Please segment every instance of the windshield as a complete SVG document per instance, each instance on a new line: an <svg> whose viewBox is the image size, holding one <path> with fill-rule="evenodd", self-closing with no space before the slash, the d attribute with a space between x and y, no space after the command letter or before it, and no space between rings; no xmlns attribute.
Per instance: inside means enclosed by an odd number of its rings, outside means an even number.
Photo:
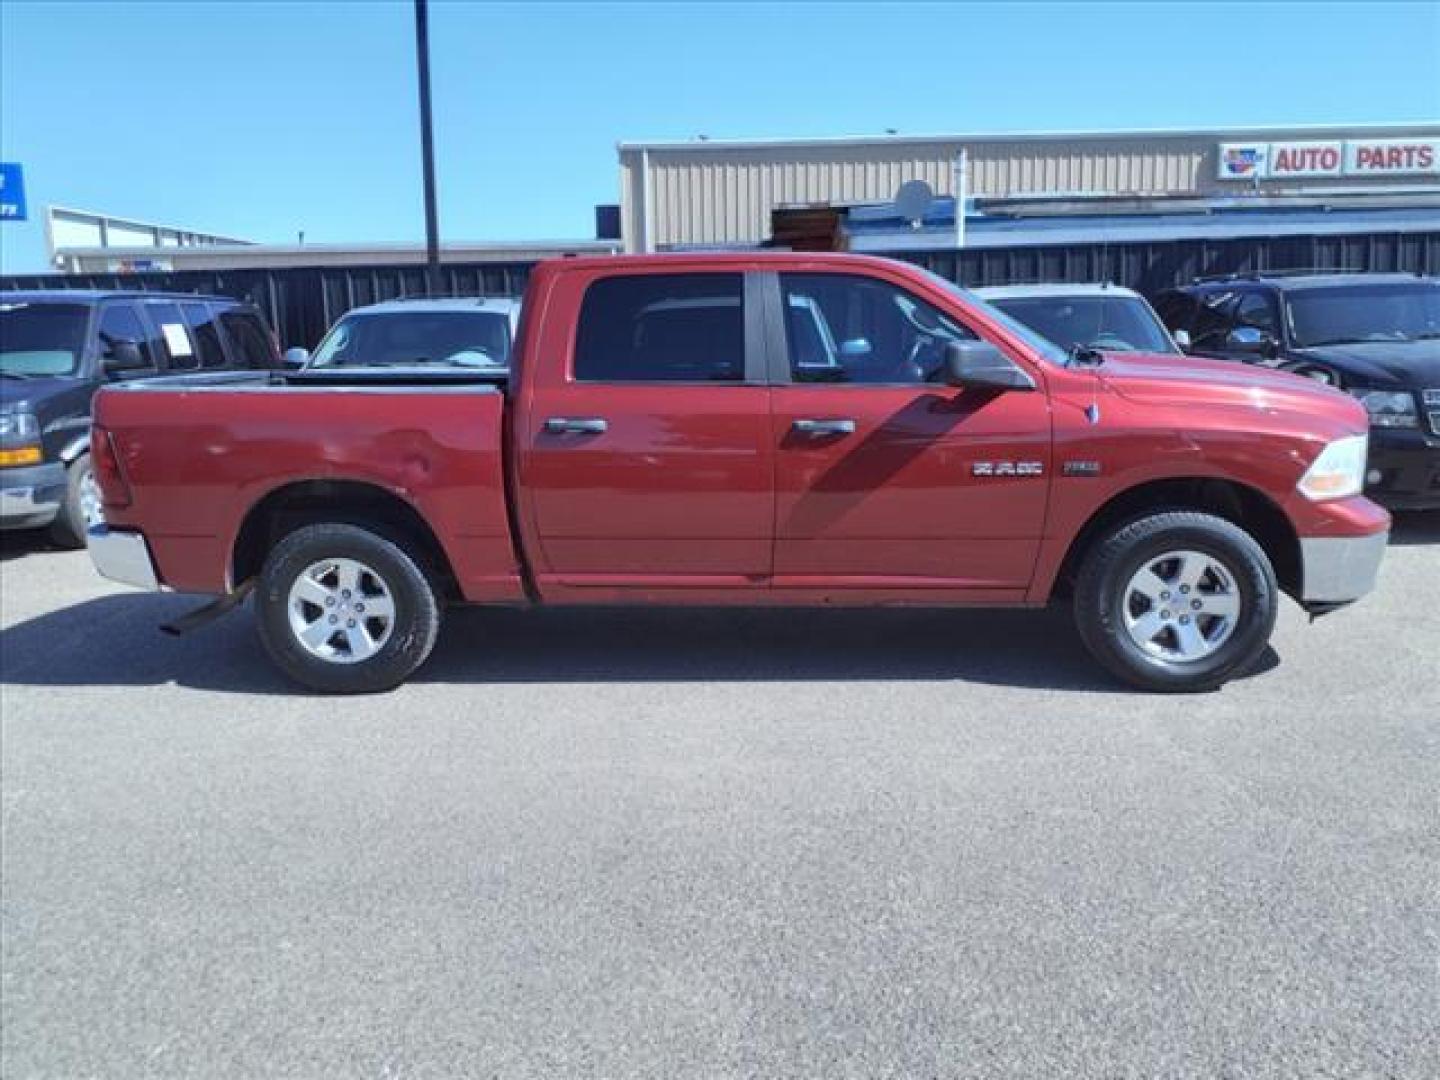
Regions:
<svg viewBox="0 0 1440 1080"><path fill-rule="evenodd" d="M1370 342L1389 342L1423 340L1440 337L1440 283L1417 281L1413 283L1394 283L1297 289L1287 293L1287 300L1293 341L1299 347Z"/></svg>
<svg viewBox="0 0 1440 1080"><path fill-rule="evenodd" d="M510 345L510 324L508 314L494 311L418 311L410 312L376 312L347 315L338 322L318 347L312 364L319 366L383 366L438 365L499 369L507 367Z"/></svg>
<svg viewBox="0 0 1440 1080"><path fill-rule="evenodd" d="M0 375L16 378L72 375L78 370L83 352L90 310L84 305L69 303L13 302L0 301Z"/></svg>
<svg viewBox="0 0 1440 1080"><path fill-rule="evenodd" d="M1010 298L991 301L992 305L1008 313L1068 352L1078 346L1111 351L1137 351L1174 354L1179 351L1148 305L1138 297L1121 295L1094 295Z"/></svg>
<svg viewBox="0 0 1440 1080"><path fill-rule="evenodd" d="M923 270L927 276L946 290L968 304L983 308L998 322L1047 360L1059 366L1066 366L1068 362L1068 353L995 305L988 303L971 291L963 288L929 270Z"/></svg>

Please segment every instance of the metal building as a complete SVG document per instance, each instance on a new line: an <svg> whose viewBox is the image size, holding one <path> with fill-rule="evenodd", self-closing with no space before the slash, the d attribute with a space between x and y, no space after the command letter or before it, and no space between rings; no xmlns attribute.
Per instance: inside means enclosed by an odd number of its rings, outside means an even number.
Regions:
<svg viewBox="0 0 1440 1080"><path fill-rule="evenodd" d="M683 247L758 243L768 236L771 212L782 206L879 202L891 199L902 182L923 179L939 195L956 194L961 150L968 165L966 196L1074 195L1238 195L1250 191L1272 194L1392 190L1440 185L1440 122L1214 130L987 134L922 137L899 136L784 140L623 143L619 146L622 234L627 252Z"/></svg>

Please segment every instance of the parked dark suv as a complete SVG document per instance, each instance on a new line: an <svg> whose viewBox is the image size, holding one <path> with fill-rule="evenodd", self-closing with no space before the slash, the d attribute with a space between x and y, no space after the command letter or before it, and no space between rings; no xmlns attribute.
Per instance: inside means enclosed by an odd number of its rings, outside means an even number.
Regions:
<svg viewBox="0 0 1440 1080"><path fill-rule="evenodd" d="M254 306L228 298L187 294L64 290L0 293L0 529L49 527L54 541L68 547L84 545L87 525L99 519L100 510L89 455L91 397L105 381L179 372L237 368L272 368L280 365L275 339Z"/></svg>
<svg viewBox="0 0 1440 1080"><path fill-rule="evenodd" d="M1333 385L1359 398L1371 416L1371 434L1366 494L1392 509L1440 509L1440 279L1398 274L1316 273L1264 273L1204 280L1158 295L1154 306L1173 334L1189 336L1188 353L1283 368Z"/></svg>

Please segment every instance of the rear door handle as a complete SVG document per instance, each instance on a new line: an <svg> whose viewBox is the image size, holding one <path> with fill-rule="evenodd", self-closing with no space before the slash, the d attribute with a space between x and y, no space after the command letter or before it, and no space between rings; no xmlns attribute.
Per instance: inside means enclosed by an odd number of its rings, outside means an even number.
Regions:
<svg viewBox="0 0 1440 1080"><path fill-rule="evenodd" d="M551 434L597 434L604 433L608 427L608 422L601 418L575 418L553 417L547 419L544 424L544 430Z"/></svg>
<svg viewBox="0 0 1440 1080"><path fill-rule="evenodd" d="M816 437L840 436L853 434L857 428L854 419L797 419L792 422L792 430L798 434Z"/></svg>

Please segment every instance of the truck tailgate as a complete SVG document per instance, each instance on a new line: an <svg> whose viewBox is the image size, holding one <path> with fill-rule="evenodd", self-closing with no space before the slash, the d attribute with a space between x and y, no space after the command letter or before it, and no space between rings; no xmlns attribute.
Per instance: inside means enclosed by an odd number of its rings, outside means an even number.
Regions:
<svg viewBox="0 0 1440 1080"><path fill-rule="evenodd" d="M231 569L235 543L248 514L264 499L294 485L345 482L373 485L407 502L428 523L449 561L461 594L470 601L523 599L519 565L508 520L502 454L504 395L490 386L295 386L269 380L215 382L159 380L107 388L96 397L96 438L109 433L129 492L129 506L116 481L100 477L108 524L143 530L164 584L177 590L216 593L233 588Z"/></svg>

